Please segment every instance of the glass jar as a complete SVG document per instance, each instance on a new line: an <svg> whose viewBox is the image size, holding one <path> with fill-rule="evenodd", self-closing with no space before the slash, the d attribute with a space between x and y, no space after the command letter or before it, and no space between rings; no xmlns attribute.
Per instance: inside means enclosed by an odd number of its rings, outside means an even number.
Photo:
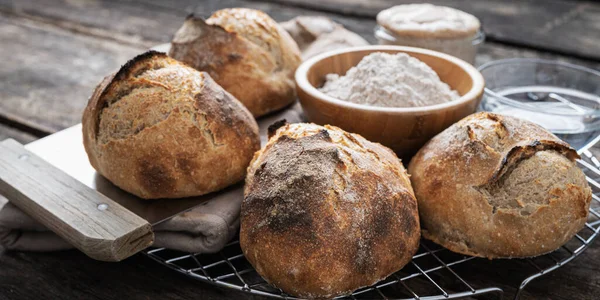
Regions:
<svg viewBox="0 0 600 300"><path fill-rule="evenodd" d="M578 150L600 135L600 72L580 66L558 61L535 59L516 58L495 61L482 65L479 69L485 79L486 85L483 98L479 109L512 116L528 120L541 125L552 132Z"/></svg>
<svg viewBox="0 0 600 300"><path fill-rule="evenodd" d="M396 45L409 46L423 48L446 53L464 60L472 64L474 64L478 48L485 40L485 34L480 29L473 37L454 39L428 38L407 36L400 36L378 25L376 26L374 34L380 45Z"/></svg>

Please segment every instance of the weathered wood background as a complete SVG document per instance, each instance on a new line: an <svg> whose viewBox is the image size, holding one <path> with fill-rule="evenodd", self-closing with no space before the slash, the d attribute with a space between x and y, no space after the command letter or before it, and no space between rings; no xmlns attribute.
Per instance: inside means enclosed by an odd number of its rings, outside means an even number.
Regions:
<svg viewBox="0 0 600 300"><path fill-rule="evenodd" d="M111 1L105 0L0 0L0 140L10 137L26 143L80 122L81 113L93 88L99 81L133 56L154 45L167 42L189 13L207 16L220 8L241 6L261 9L280 22L299 15L325 15L360 34L372 43L376 42L372 34L377 12L396 4L422 1L390 0L323 0L315 1L293 0L249 1L235 0L177 0L173 1L145 0ZM118 264L103 263L91 260L74 250L57 253L0 253L0 299L196 299L253 298L247 295L218 289L189 279L165 268L142 256L137 256ZM592 1L545 0L504 1L500 0L443 1L430 0L431 3L441 3L473 13L481 19L488 38L477 58L477 64L497 59L515 57L538 57L572 62L600 70L600 4ZM533 283L527 289L521 299L597 299L600 294L600 243L596 243L581 258ZM509 298L514 291L524 270L533 271L527 263L515 269L504 268L501 262L480 261L476 271L460 270L471 283L483 286L491 278L496 278L498 286L504 288Z"/></svg>

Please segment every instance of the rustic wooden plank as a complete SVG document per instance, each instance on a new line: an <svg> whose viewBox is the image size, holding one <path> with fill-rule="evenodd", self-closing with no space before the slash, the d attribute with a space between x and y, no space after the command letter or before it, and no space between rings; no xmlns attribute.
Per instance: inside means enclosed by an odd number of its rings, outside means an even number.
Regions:
<svg viewBox="0 0 600 300"><path fill-rule="evenodd" d="M151 45L169 41L172 34L181 24L184 17L192 11L207 18L213 11L224 8L239 6L260 9L268 13L278 21L284 21L296 16L304 14L314 14L325 15L334 19L362 36L372 43L376 43L372 30L376 22L370 17L366 19L358 19L293 7L289 8L277 3L268 3L257 1L245 1L235 0L215 1L181 0L165 2L158 0L130 0L125 2L99 1L34 0L30 1L0 0L0 9L21 15L37 18L49 19L58 24L69 23L71 27L89 26L95 29L118 33L131 39L146 40L145 45ZM388 0L365 1L359 0L342 1L343 5L337 0L329 0L321 1L317 4L292 0L275 0L285 2L290 1L295 4L302 3L308 7L328 8L334 11L341 11L347 13L354 13L361 12L366 15L375 15L379 10L395 3ZM493 59L511 57L537 57L541 56L569 61L594 67L596 63L588 62L563 56L552 56L541 51L529 50L520 50L515 47L505 46L495 43L486 43L481 51L482 57L478 58L479 63ZM493 1L486 5L481 5L482 1L470 1L470 5L479 10L492 9L488 7L492 5L494 11L503 10ZM504 9L506 15L513 11L512 3L502 3L510 6ZM455 0L448 2L453 5L465 5L463 1ZM515 27L508 23L499 22L501 26ZM97 10L101 11L104 17L97 18ZM51 9L46 9L45 3L51 4ZM142 30L147 28L152 30Z"/></svg>
<svg viewBox="0 0 600 300"><path fill-rule="evenodd" d="M152 6L137 5L123 1L106 1L32 0L28 1L8 0L0 0L0 11L15 16L31 19L49 25L106 39L111 39L117 41L121 44L131 44L148 48L157 43L169 41L175 31L181 24L187 13L176 8L161 7L159 10Z"/></svg>
<svg viewBox="0 0 600 300"><path fill-rule="evenodd" d="M125 2L101 1L34 0L30 1L0 0L0 9L17 14L31 17L48 19L52 22L59 24L69 23L71 27L92 27L97 30L104 30L117 33L135 40L144 40L145 45L156 43L168 42L173 33L181 24L186 15L193 12L206 17L216 10L228 7L249 7L263 10L279 21L285 21L298 15L315 14L328 16L341 23L351 30L356 32L372 43L376 42L372 30L376 23L372 17L381 9L391 6L394 1L388 0L365 1L359 0L324 0L317 3L292 0L275 0L311 7L325 8L334 11L349 13L360 13L371 17L360 19L346 17L336 14L317 12L301 8L289 7L276 3L268 3L261 1L249 1L233 0L217 1L179 0L166 2L158 0L130 0ZM495 43L487 43L482 51L483 58L479 58L477 62L487 61L486 51L501 55L489 56L489 58L512 57L524 56L529 57L545 56L552 59L554 56L532 50L520 50ZM498 4L495 0L488 3L484 1L470 1L470 7L479 11L491 10L496 11L505 10L504 14L509 15L515 11L512 2ZM466 5L464 1L452 0L449 5ZM499 19L498 26L516 27ZM96 18L98 9L102 12L104 18ZM544 22L551 22L545 15L551 15L544 11ZM573 58L574 63L591 64ZM555 56L560 59L569 61L568 57ZM46 3L51 4L51 9L46 9ZM495 51L496 47L507 50ZM560 6L554 6L563 9L567 8ZM582 36L571 34L567 36Z"/></svg>
<svg viewBox="0 0 600 300"><path fill-rule="evenodd" d="M178 0L174 1L140 0L116 1L101 0L95 1L67 0L31 0L27 1L9 0L0 0L0 10L8 14L31 19L48 24L79 32L129 43L133 42L149 47L157 43L169 42L176 30L182 25L187 14L194 13L206 18L217 10L230 7L248 7L263 10L278 21L285 21L299 15L325 15L343 24L348 28L360 34L370 37L370 42L376 42L371 32L375 24L375 20L361 20L357 22L353 19L330 13L317 12L305 9L289 7L275 3L258 2L239 0L212 1L208 0Z"/></svg>
<svg viewBox="0 0 600 300"><path fill-rule="evenodd" d="M37 139L35 136L25 132L19 130L8 126L3 124L0 124L0 141L2 141L9 138L12 138L18 141L23 144L31 142Z"/></svg>
<svg viewBox="0 0 600 300"><path fill-rule="evenodd" d="M447 0L373 0L369 1L355 0L327 0L315 1L293 0L261 0L277 3L284 3L299 7L368 18L374 18L379 11L395 5L402 4L424 2L455 7L478 16L482 20L486 34L491 38L498 41L544 49L593 59L600 60L600 3L589 1L545 0L511 1L499 0L477 1Z"/></svg>
<svg viewBox="0 0 600 300"><path fill-rule="evenodd" d="M204 0L200 1L196 0L179 0L166 2L158 0L128 0L134 3L155 9L163 9L166 7L172 7L185 8L186 14L191 12L203 17L209 17L213 12L223 8L238 7L246 7L261 10L268 14L275 20L279 22L286 21L300 15L320 15L328 17L343 25L348 29L362 36L371 43L375 43L375 39L373 35L373 29L376 23L374 19L357 19L333 13L320 12L309 9L291 7L277 3L270 3L262 1L226 0L216 1Z"/></svg>
<svg viewBox="0 0 600 300"><path fill-rule="evenodd" d="M600 244L597 240L583 255L570 263L546 275L531 282L522 293L520 299L560 299L564 300L577 299L594 299L600 290L600 285L596 275L600 269L600 248ZM512 299L521 281L526 275L538 272L535 268L524 260L491 260L479 259L476 263L469 265L460 265L454 268L467 281L476 286L486 285L491 279L499 287L504 290L505 299Z"/></svg>
<svg viewBox="0 0 600 300"><path fill-rule="evenodd" d="M374 17L379 11L396 4L416 2L412 0L377 0L373 1L351 0L326 0L315 2L309 2L298 0L265 0L273 2L232 0L216 1L181 0L165 2L157 0L102 1L60 0L34 0L30 1L0 0L0 10L21 16L25 16L67 28L72 30L147 46L157 43L169 41L173 33L181 24L184 17L193 12L206 17L216 10L227 7L250 7L264 10L280 22L301 14L316 14L328 16L343 24L350 29L364 36L371 42L375 42L372 31L375 24ZM498 0L486 1L434 0L429 2L453 6L478 15L483 21L487 33L495 40L526 45L571 53L600 59L600 35L596 34L600 29L600 4L559 0L541 3L542 0L532 0L515 2ZM362 16L361 20L345 17L338 13ZM311 11L302 7L318 9L335 13ZM278 2L292 4L299 7L286 7Z"/></svg>
<svg viewBox="0 0 600 300"><path fill-rule="evenodd" d="M81 35L33 21L15 18L5 15L0 19L0 37L3 53L10 54L10 59L3 59L0 63L0 97L0 115L45 132L52 132L80 122L81 114L94 87L105 76L112 72L143 49L120 45L114 42Z"/></svg>
<svg viewBox="0 0 600 300"><path fill-rule="evenodd" d="M163 10L164 3L153 0L139 0L115 6L108 6L98 11L104 18L98 18L91 15L78 21L79 15L97 11L95 6L106 1L69 1L53 0L65 11L54 9L54 18L71 18L63 22L46 21L45 6L35 1L28 10L26 5L30 1L19 1L23 7L5 16L0 22L0 38L7 43L3 50L13 54L12 59L0 61L0 76L8 79L0 82L0 92L3 102L0 106L0 115L46 132L52 132L79 123L81 112L93 88L101 79L136 54L144 50L145 46L123 45L115 41L102 38L114 30L120 35L136 37L148 44L167 42L170 38L166 32L174 32L180 25L188 11L194 11L205 16L218 9L231 6L249 6L267 11L278 21L283 21L302 14L316 14L306 9L286 9L278 4L234 0L220 1L201 1L199 5L193 6L198 1L178 0L173 5L181 9L172 8L168 13L173 15L164 21L156 10ZM478 64L494 59L513 57L544 57L569 61L598 68L597 63L491 43L486 43L482 48L477 60ZM376 21L369 19L358 19L334 15L334 19L374 43L372 31ZM156 37L142 35L152 30L143 30L147 24L154 24L148 28L157 28L162 31ZM143 7L142 11L127 11L125 5ZM23 15L24 11L37 14L24 19L14 15ZM127 26L116 25L119 18L123 19ZM147 41L146 38L166 39L161 41ZM89 19L97 20L95 24L85 23ZM84 30L84 26L101 26ZM90 32L96 32L95 36L85 35ZM71 28L80 28L74 34ZM145 25L135 27L135 22ZM71 24L66 28L61 28L66 23ZM36 63L43 58L44 64ZM32 7L43 7L36 10Z"/></svg>
<svg viewBox="0 0 600 300"><path fill-rule="evenodd" d="M111 300L129 299L133 300L166 299L182 300L187 299L205 299L209 300L234 299L257 299L242 293L229 290L225 291L201 282L195 281L175 272L171 271L143 256L138 255L117 264L94 261L77 251L63 251L52 253L39 253L9 252L0 255L0 300L33 299L61 299L65 300L86 299Z"/></svg>

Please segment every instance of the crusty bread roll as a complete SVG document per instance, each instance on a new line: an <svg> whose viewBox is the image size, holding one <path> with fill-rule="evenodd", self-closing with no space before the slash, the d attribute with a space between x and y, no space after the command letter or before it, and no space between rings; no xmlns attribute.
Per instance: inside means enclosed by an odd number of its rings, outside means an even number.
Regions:
<svg viewBox="0 0 600 300"><path fill-rule="evenodd" d="M244 8L232 8L217 11L206 21L190 15L174 36L169 56L186 63L199 70L208 72L214 80L238 99L257 117L282 108L296 100L295 90L294 73L301 61L298 46L285 30L267 15L261 11Z"/></svg>
<svg viewBox="0 0 600 300"><path fill-rule="evenodd" d="M515 118L482 112L467 117L442 132L425 145L410 162L409 171L419 206L423 236L453 251L469 255L492 258L531 257L553 251L571 239L585 224L591 199L591 191L582 172L577 166L575 160L578 156L575 150L552 134L536 124Z"/></svg>
<svg viewBox="0 0 600 300"><path fill-rule="evenodd" d="M292 295L304 298L328 298L348 294L361 287L371 285L400 269L409 261L418 248L420 235L417 205L407 174L400 161L391 150L379 144L370 142L358 135L348 133L336 127L310 124L276 124L282 128L273 127L267 145L256 154L248 170L241 219L240 244L245 256L264 279Z"/></svg>
<svg viewBox="0 0 600 300"><path fill-rule="evenodd" d="M142 198L171 198L201 195L221 189L244 178L245 172L254 152L260 148L257 123L243 105L212 80L206 73L199 72L161 53L150 51L133 58L116 73L105 78L95 90L83 114L83 129L84 145L92 166L102 175L119 187Z"/></svg>

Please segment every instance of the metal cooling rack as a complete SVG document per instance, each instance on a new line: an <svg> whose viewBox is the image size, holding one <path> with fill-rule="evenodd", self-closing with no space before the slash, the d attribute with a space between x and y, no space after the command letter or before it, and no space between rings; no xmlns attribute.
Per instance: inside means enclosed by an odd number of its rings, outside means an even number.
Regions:
<svg viewBox="0 0 600 300"><path fill-rule="evenodd" d="M497 298L503 298L503 289L494 286L494 279L489 277L486 286L477 286L464 279L459 274L468 275L468 270L490 262L489 260L465 256L454 253L426 240L422 240L420 248L410 263L401 270L373 286L360 289L342 299L452 299L487 294L496 294ZM260 277L243 255L237 239L215 254L185 253L162 248L145 251L147 256L170 268L195 279L215 285L261 296L284 299L295 299L269 284ZM592 189L593 197L587 224L570 242L553 252L536 258L496 261L503 264L516 264L520 274L530 274L521 281L514 298L518 299L520 294L530 282L563 266L583 253L600 232L600 161L588 150L600 140L600 136L579 151L582 158L578 163L584 171ZM525 268L524 260L530 266Z"/></svg>

